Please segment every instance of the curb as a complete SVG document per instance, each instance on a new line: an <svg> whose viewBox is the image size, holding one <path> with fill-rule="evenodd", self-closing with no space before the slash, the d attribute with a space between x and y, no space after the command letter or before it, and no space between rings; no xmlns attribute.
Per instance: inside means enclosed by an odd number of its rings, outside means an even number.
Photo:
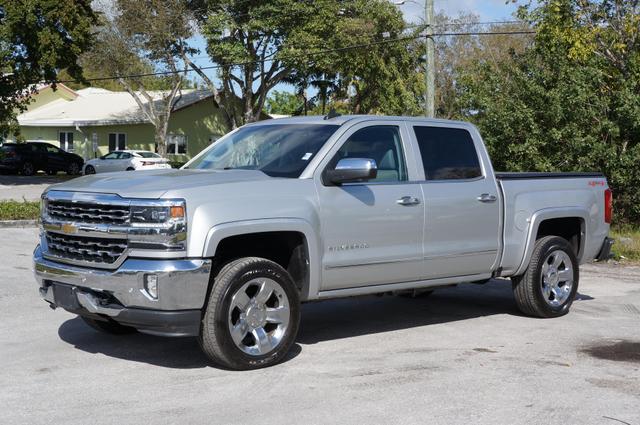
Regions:
<svg viewBox="0 0 640 425"><path fill-rule="evenodd" d="M0 228L18 228L37 227L39 221L35 220L0 220Z"/></svg>

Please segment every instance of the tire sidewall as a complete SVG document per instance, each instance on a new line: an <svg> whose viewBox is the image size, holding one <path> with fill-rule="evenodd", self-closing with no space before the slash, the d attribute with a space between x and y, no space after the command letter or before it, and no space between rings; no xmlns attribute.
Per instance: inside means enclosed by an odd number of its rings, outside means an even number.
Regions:
<svg viewBox="0 0 640 425"><path fill-rule="evenodd" d="M92 165L88 165L85 167L85 171L84 173L85 175L90 174L96 174L95 166L94 168Z"/></svg>
<svg viewBox="0 0 640 425"><path fill-rule="evenodd" d="M535 296L539 304L548 316L553 317L561 316L567 314L577 293L579 282L579 266L578 261L570 245L563 239L558 237L550 240L543 244L540 248L540 253L539 260L535 266L534 278L536 282L535 289ZM555 307L549 305L545 299L542 288L542 267L547 256L552 252L557 250L561 250L569 256L572 266L574 281L569 297L562 305Z"/></svg>
<svg viewBox="0 0 640 425"><path fill-rule="evenodd" d="M287 272L267 261L256 264L252 264L238 271L226 282L227 286L215 309L214 317L215 335L219 338L220 346L226 357L241 368L258 368L277 363L288 353L296 338L299 324L300 310L299 296L294 284ZM260 356L252 356L245 353L234 344L228 325L229 311L233 295L247 282L262 277L272 279L280 285L288 298L290 314L289 326L283 339L277 348L271 352Z"/></svg>

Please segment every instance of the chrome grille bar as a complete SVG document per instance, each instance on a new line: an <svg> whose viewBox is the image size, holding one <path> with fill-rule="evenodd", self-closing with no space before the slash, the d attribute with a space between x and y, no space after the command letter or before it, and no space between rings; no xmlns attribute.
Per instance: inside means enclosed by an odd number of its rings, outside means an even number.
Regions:
<svg viewBox="0 0 640 425"><path fill-rule="evenodd" d="M57 257L87 262L111 264L117 261L124 253L128 246L126 239L111 239L59 234L50 232L46 232L46 239L48 247L48 254Z"/></svg>
<svg viewBox="0 0 640 425"><path fill-rule="evenodd" d="M89 223L125 224L129 222L130 212L129 206L115 205L106 205L91 203L74 202L63 200L49 200L47 204L47 212L51 218Z"/></svg>

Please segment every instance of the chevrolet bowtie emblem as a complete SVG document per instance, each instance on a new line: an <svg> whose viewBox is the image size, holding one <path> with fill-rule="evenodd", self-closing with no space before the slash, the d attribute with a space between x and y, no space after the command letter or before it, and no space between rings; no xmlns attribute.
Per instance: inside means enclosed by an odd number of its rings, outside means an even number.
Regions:
<svg viewBox="0 0 640 425"><path fill-rule="evenodd" d="M71 224L63 224L61 228L62 232L68 234L73 234L77 233L77 227Z"/></svg>

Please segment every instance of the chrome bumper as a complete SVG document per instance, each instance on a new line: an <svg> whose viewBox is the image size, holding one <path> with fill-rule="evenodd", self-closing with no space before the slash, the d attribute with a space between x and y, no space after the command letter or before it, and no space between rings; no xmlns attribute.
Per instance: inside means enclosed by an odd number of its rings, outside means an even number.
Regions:
<svg viewBox="0 0 640 425"><path fill-rule="evenodd" d="M35 279L39 282L41 297L50 302L54 303L52 284L59 283L69 285L97 293L104 293L114 298L122 305L105 307L95 303L91 297L82 296L78 297L79 303L89 311L114 317L118 315L118 308L138 308L158 310L178 310L201 309L205 303L211 268L211 260L203 259L126 259L117 270L90 269L51 261L43 257L41 249L38 245L33 255ZM144 286L144 278L145 274L156 274L158 282L158 298L154 299L148 294Z"/></svg>

